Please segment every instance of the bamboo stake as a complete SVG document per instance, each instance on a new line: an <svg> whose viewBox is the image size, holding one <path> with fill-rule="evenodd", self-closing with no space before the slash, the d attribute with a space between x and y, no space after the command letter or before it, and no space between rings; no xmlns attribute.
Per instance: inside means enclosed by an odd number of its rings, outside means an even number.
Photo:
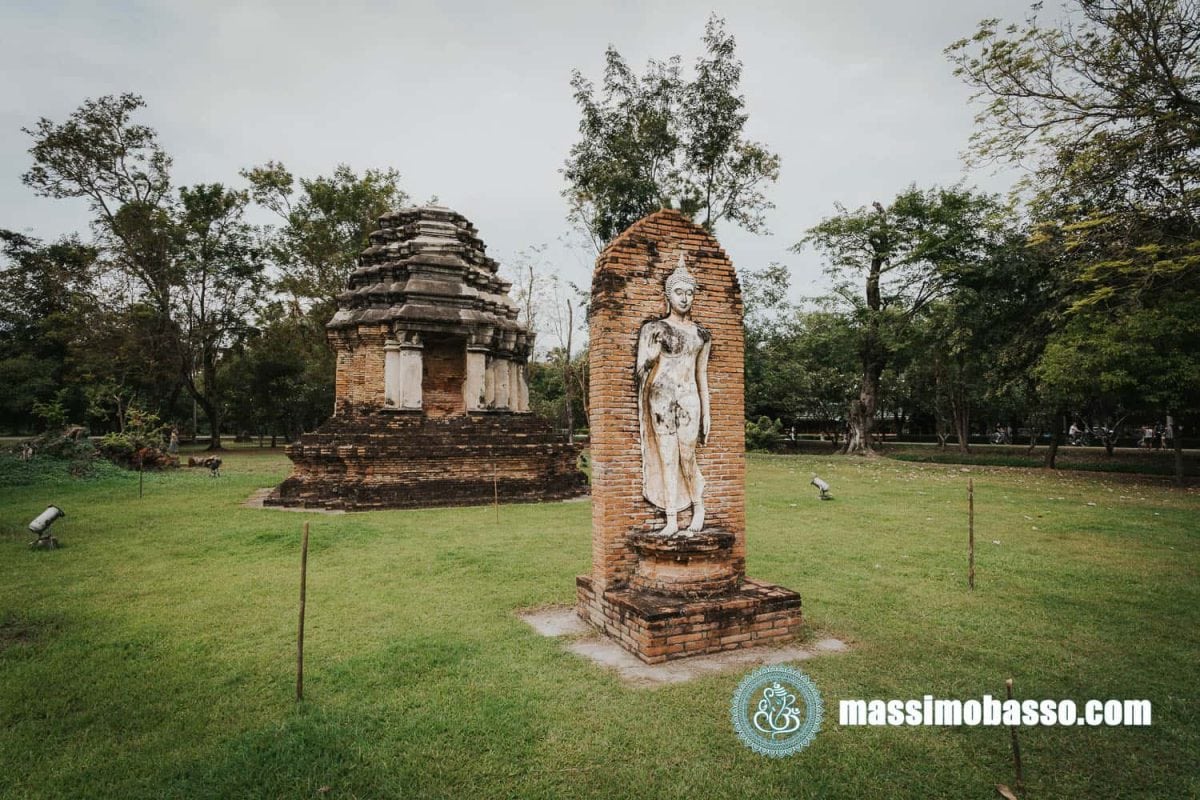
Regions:
<svg viewBox="0 0 1200 800"><path fill-rule="evenodd" d="M143 458L139 457L139 499L143 497L144 469Z"/></svg>
<svg viewBox="0 0 1200 800"><path fill-rule="evenodd" d="M309 523L305 522L303 529L301 562L300 585L300 598L298 632L296 698L299 703L303 698L303 654L306 600L306 578L309 532Z"/></svg>
<svg viewBox="0 0 1200 800"><path fill-rule="evenodd" d="M495 516L497 525L499 525L500 519L498 497L498 475L496 462L493 459L493 477L494 499Z"/></svg>
<svg viewBox="0 0 1200 800"><path fill-rule="evenodd" d="M1016 786L1018 790L1023 790L1023 772L1018 737L1017 726L1014 725L1010 727L1012 749L1016 780ZM1006 691L1008 700L1013 700L1013 680L1010 678L1006 680Z"/></svg>
<svg viewBox="0 0 1200 800"><path fill-rule="evenodd" d="M968 526L969 530L968 541L968 583L971 590L975 589L975 556L974 519L974 507L973 478L968 478Z"/></svg>

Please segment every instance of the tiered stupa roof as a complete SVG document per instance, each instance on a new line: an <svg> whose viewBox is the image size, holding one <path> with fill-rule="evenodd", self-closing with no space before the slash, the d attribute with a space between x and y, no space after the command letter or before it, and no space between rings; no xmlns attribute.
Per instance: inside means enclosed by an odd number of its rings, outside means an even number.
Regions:
<svg viewBox="0 0 1200 800"><path fill-rule="evenodd" d="M517 321L518 309L508 296L511 284L498 276L498 263L488 256L475 228L464 216L444 207L429 205L401 209L379 217L380 229L370 234L370 246L360 255L359 264L349 279L349 289L337 297L338 310L327 326L332 330L387 323L405 331L468 334L478 338L505 337L525 341L528 331Z"/></svg>

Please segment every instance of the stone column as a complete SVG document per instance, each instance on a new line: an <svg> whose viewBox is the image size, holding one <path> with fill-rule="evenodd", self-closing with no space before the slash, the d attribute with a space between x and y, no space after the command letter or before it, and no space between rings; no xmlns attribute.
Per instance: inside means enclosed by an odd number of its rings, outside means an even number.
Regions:
<svg viewBox="0 0 1200 800"><path fill-rule="evenodd" d="M401 398L400 407L406 409L422 409L423 358L422 354L423 348L419 335L414 335L411 341L401 342L399 363L400 371Z"/></svg>
<svg viewBox="0 0 1200 800"><path fill-rule="evenodd" d="M493 360L495 389L494 407L498 409L510 409L510 361L506 358L497 358Z"/></svg>
<svg viewBox="0 0 1200 800"><path fill-rule="evenodd" d="M385 407L400 407L402 403L402 386L401 347L400 343L394 340L387 340L384 347L385 353L384 373L385 393Z"/></svg>
<svg viewBox="0 0 1200 800"><path fill-rule="evenodd" d="M464 403L465 410L469 411L480 410L487 407L486 391L487 359L488 348L483 345L468 344L466 350L466 374L463 387Z"/></svg>
<svg viewBox="0 0 1200 800"><path fill-rule="evenodd" d="M521 411L520 387L521 383L521 365L515 361L509 361L509 406L512 411Z"/></svg>
<svg viewBox="0 0 1200 800"><path fill-rule="evenodd" d="M484 408L495 408L495 360L491 356L487 356L484 378Z"/></svg>
<svg viewBox="0 0 1200 800"><path fill-rule="evenodd" d="M514 404L514 410L523 413L529 412L529 392L527 380L527 373L528 367L526 363L514 364L516 368L515 372L516 380L516 401Z"/></svg>

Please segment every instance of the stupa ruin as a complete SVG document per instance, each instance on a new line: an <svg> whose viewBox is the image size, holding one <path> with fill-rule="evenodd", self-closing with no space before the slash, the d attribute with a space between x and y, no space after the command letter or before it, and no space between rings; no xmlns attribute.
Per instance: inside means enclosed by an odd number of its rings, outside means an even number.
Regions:
<svg viewBox="0 0 1200 800"><path fill-rule="evenodd" d="M499 278L497 262L488 257L472 223L447 207L428 206L402 209L382 216L326 330L337 355L335 413L324 425L286 448L295 470L265 501L267 505L353 510L460 505L563 499L587 493L587 478L577 467L579 446L567 442L529 412L527 369L533 336L518 320L518 310L507 295L511 283Z"/></svg>

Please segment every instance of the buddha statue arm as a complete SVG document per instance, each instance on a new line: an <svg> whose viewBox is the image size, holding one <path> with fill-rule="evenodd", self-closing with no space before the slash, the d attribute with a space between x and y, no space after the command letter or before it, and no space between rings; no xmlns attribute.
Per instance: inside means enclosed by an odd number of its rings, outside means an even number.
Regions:
<svg viewBox="0 0 1200 800"><path fill-rule="evenodd" d="M639 388L644 387L649 374L660 357L661 351L661 342L655 332L655 324L647 323L642 328L640 332L636 365L636 377Z"/></svg>
<svg viewBox="0 0 1200 800"><path fill-rule="evenodd" d="M710 402L708 382L708 364L711 347L711 339L706 337L697 356L697 365L696 369L697 385L700 401L701 418L700 443L707 443L711 425Z"/></svg>

